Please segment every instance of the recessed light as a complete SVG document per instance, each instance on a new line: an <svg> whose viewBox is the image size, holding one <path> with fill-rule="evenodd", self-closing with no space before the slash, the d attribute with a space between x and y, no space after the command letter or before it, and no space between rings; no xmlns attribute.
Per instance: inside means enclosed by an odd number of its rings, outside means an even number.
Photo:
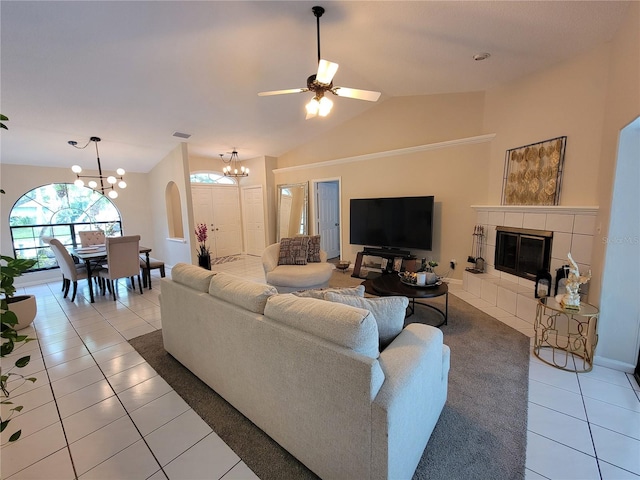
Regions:
<svg viewBox="0 0 640 480"><path fill-rule="evenodd" d="M476 61L481 61L486 59L490 57L492 55L489 53L485 52L483 53L479 53L474 55L473 58Z"/></svg>

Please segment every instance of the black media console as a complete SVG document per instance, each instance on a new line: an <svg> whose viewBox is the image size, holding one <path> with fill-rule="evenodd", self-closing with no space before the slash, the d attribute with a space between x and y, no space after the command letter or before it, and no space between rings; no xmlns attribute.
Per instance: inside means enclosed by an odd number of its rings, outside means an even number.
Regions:
<svg viewBox="0 0 640 480"><path fill-rule="evenodd" d="M361 278L361 269L364 256L373 256L383 258L392 261L387 263L387 265L393 266L394 259L401 258L405 263L407 260L415 262L415 256L411 254L411 252L407 250L388 248L375 248L365 247L363 251L357 253L357 256L352 275L352 277ZM387 271L393 271L393 269L387 267Z"/></svg>

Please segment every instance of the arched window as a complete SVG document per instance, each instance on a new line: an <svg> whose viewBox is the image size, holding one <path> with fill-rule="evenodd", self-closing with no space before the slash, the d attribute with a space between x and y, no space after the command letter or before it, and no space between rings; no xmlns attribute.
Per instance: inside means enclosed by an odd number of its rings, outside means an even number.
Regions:
<svg viewBox="0 0 640 480"><path fill-rule="evenodd" d="M225 185L236 185L237 183L233 178L224 176L224 174L216 172L199 172L190 174L190 183L212 184Z"/></svg>
<svg viewBox="0 0 640 480"><path fill-rule="evenodd" d="M37 259L36 263L30 270L40 270L58 267L54 256L44 237L56 237L68 248L74 248L80 243L78 232L85 230L103 230L107 236L117 236L122 235L121 217L116 207L109 198L87 187L79 187L73 184L61 183L38 187L26 193L16 201L11 211L9 222L12 238L14 257L19 258Z"/></svg>

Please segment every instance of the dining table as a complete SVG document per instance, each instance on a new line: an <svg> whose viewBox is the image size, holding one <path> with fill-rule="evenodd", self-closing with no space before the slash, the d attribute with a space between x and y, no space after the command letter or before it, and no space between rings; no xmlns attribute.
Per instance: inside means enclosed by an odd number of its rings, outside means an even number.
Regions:
<svg viewBox="0 0 640 480"><path fill-rule="evenodd" d="M92 273L96 267L101 265L107 258L106 246L102 244L83 247L77 247L70 250L70 254L80 260L84 261L87 273L87 278L89 287L90 303L95 303L93 290L93 286L91 281ZM153 250L149 247L139 246L139 254L145 254L145 255L148 270L150 266L150 258L149 254ZM149 277L149 289L151 286L151 280Z"/></svg>

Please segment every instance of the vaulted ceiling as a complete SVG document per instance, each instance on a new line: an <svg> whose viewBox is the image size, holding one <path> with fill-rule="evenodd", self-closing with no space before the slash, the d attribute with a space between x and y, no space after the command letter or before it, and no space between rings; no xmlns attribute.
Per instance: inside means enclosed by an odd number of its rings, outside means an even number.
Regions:
<svg viewBox="0 0 640 480"><path fill-rule="evenodd" d="M317 70L316 20L310 8L318 4L327 9L321 20L321 56L340 65L333 82L339 86L381 91L380 103L391 97L485 90L571 58L613 38L630 2L604 1L295 1L4 1L0 2L1 30L1 112L9 117L9 131L2 132L1 161L14 164L68 166L77 162L94 169L96 151L71 149L68 139L84 145L92 135L101 137L100 152L105 169L121 166L130 171L147 172L182 140L173 136L176 131L190 134L189 152L214 159L236 147L241 160L262 155L278 156L377 105L369 102L333 96L334 108L328 117L305 120L304 106L313 95L305 93L258 98L259 91L306 87L306 78ZM482 52L492 53L488 60L474 62L473 55Z"/></svg>

